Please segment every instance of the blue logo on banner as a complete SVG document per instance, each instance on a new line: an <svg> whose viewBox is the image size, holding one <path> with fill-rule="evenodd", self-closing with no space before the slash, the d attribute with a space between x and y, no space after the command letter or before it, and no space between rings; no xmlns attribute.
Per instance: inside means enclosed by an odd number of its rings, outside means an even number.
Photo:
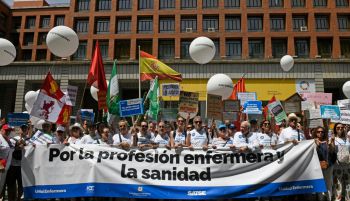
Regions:
<svg viewBox="0 0 350 201"><path fill-rule="evenodd" d="M16 126L20 126L24 124L27 124L29 119L29 114L27 113L11 113L7 115L8 121L9 126L15 127Z"/></svg>
<svg viewBox="0 0 350 201"><path fill-rule="evenodd" d="M243 109L244 109L243 113L250 114L262 114L262 102L260 101L246 101L244 104Z"/></svg>
<svg viewBox="0 0 350 201"><path fill-rule="evenodd" d="M126 117L130 116L139 115L144 113L143 103L143 99L141 98L137 98L139 99L121 100L119 104L120 110L120 117Z"/></svg>

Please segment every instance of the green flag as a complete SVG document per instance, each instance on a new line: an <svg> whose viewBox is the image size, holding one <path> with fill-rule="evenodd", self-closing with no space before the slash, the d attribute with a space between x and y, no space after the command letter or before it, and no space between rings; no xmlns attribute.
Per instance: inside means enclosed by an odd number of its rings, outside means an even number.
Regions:
<svg viewBox="0 0 350 201"><path fill-rule="evenodd" d="M158 95L159 85L158 81L158 77L156 77L153 82L148 95L150 103L149 111L149 115L155 120L158 120L159 104Z"/></svg>
<svg viewBox="0 0 350 201"><path fill-rule="evenodd" d="M115 60L112 71L111 76L109 82L107 94L107 100L108 112L111 114L119 116L119 103L120 99L119 92L119 86L117 74L116 60Z"/></svg>

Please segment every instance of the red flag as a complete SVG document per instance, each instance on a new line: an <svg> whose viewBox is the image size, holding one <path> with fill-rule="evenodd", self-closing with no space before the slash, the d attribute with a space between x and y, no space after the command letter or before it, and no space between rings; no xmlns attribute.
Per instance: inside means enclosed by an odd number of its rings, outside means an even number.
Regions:
<svg viewBox="0 0 350 201"><path fill-rule="evenodd" d="M266 120L268 116L268 109L267 104L264 108L263 113L265 121ZM275 96L273 96L268 102L268 104L275 102L276 100Z"/></svg>
<svg viewBox="0 0 350 201"><path fill-rule="evenodd" d="M230 97L228 98L232 100L237 100L237 93L240 92L246 92L245 85L245 81L243 77L242 77L236 84L234 87L233 91Z"/></svg>
<svg viewBox="0 0 350 201"><path fill-rule="evenodd" d="M49 96L55 99L60 100L64 95L64 94L61 90L56 82L52 76L51 72L48 72L48 73L44 81L41 89Z"/></svg>
<svg viewBox="0 0 350 201"><path fill-rule="evenodd" d="M91 63L90 70L88 76L87 81L90 86L92 85L101 91L107 91L107 87L105 75L104 67L102 58L100 50L98 41L97 40L95 47L95 49Z"/></svg>
<svg viewBox="0 0 350 201"><path fill-rule="evenodd" d="M60 113L56 122L58 124L64 125L65 124L70 123L70 119L72 108L71 106L65 104L62 108Z"/></svg>

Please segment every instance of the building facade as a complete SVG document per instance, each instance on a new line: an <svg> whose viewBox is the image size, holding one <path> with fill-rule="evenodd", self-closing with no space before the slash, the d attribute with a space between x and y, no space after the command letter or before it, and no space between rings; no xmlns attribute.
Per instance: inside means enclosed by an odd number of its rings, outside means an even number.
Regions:
<svg viewBox="0 0 350 201"><path fill-rule="evenodd" d="M350 76L349 66L350 50L350 13L349 0L141 0L72 0L66 5L48 5L44 0L35 0L29 1L15 0L13 7L3 10L0 3L0 13L9 13L8 28L4 35L14 43L18 50L16 62L8 66L0 68L0 85L7 89L8 99L0 100L1 109L5 112L24 110L24 94L30 90L37 90L49 68L64 90L69 84L79 86L78 105L73 109L98 107L90 95L89 89L84 87L95 42L98 40L105 63L105 70L108 78L111 71L113 60L117 58L121 92L123 100L138 97L138 46L143 50L157 57L183 74L184 80L180 85L183 90L199 92L201 101L205 100L206 82L215 73L225 73L235 81L245 74L247 90L257 92L259 100L268 100L273 95L282 100L296 92L296 83L304 79L311 83L318 92L332 92L335 100L342 98L341 86ZM69 58L57 58L46 48L45 39L50 29L58 25L67 25L77 32L80 42L77 52ZM208 64L202 65L195 64L191 59L188 51L191 41L198 36L206 36L212 39L217 49L214 60ZM280 58L287 53L295 58L295 67L287 73L282 71L279 65ZM141 86L145 92L149 85L146 83Z"/></svg>

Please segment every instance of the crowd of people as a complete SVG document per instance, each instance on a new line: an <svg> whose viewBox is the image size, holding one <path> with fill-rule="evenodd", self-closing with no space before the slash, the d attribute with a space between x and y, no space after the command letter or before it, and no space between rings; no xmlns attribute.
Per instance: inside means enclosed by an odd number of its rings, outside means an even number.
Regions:
<svg viewBox="0 0 350 201"><path fill-rule="evenodd" d="M182 148L186 147L191 150L196 149L204 149L202 150L225 148L229 150L241 152L256 151L263 149L275 149L279 144L292 143L296 146L301 140L314 139L317 146L317 152L328 191L317 195L318 200L350 201L350 166L349 162L350 126L339 123L334 124L334 129L330 131L328 126L311 129L302 127L298 116L293 113L288 115L287 120L277 127L272 119L259 122L257 120L243 121L238 125L226 119L222 124L217 125L213 122L209 127L199 115L193 119L178 117L175 122L167 122L163 121L155 122L142 121L129 127L127 120L120 120L117 128L101 122L93 124L86 121L68 126L57 126L48 122L44 123L40 132L36 132L30 124L24 124L15 130L5 122L1 123L0 148L14 148L11 164L6 177L5 186L1 195L7 190L8 200L12 201L21 200L23 190L21 176L21 162L24 145L33 144L39 134L44 134L47 143L58 144L89 144L112 145L125 150L136 148L143 150L161 147L172 149Z"/></svg>

